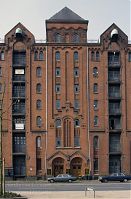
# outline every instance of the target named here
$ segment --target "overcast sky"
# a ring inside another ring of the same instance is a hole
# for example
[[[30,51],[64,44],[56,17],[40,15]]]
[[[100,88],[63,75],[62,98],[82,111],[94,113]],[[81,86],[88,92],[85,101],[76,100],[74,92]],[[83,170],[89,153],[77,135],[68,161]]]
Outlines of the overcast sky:
[[[45,25],[45,20],[49,18],[66,6],[72,10],[84,19],[89,20],[88,37],[90,39],[99,39],[99,37],[112,23],[116,23],[128,36],[129,40],[131,40],[131,0],[0,0],[0,38],[4,38],[4,35],[13,28],[16,24],[20,22],[28,29],[32,32],[36,39],[45,39],[45,32],[46,34]]]

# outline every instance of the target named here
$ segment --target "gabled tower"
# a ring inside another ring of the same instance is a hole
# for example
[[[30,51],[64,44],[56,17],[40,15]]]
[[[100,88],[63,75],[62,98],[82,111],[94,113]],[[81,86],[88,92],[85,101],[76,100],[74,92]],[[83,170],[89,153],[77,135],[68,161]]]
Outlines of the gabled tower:
[[[75,175],[81,175],[87,173],[89,168],[88,161],[89,157],[88,152],[87,117],[87,97],[86,93],[87,85],[87,80],[86,76],[87,72],[87,67],[85,63],[87,63],[87,50],[86,46],[87,38],[87,29],[88,21],[83,19],[71,10],[66,7],[60,11],[48,20],[46,20],[47,49],[48,59],[47,63],[48,69],[48,88],[47,92],[49,105],[48,108],[48,134],[47,138],[48,142],[47,147],[48,154],[47,155],[47,173],[55,175],[58,173],[64,173],[69,172]]]

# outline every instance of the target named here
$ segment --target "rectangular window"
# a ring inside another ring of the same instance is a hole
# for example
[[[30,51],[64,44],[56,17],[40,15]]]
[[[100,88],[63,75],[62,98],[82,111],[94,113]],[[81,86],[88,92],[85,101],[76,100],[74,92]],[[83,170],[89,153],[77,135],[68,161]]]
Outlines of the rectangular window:
[[[18,136],[14,136],[13,139],[13,152],[18,153],[25,153],[25,144],[26,140],[25,142],[25,137],[20,135]]]
[[[78,77],[79,75],[79,69],[80,68],[76,67],[74,69],[74,77]]]
[[[98,126],[98,116],[94,116],[94,126]]]
[[[60,84],[56,84],[56,93],[60,93]]]
[[[2,67],[0,65],[0,76],[2,76]]]
[[[61,147],[61,130],[62,129],[58,128],[56,130],[56,147]]]
[[[60,77],[61,73],[60,72],[60,68],[57,67],[56,70],[56,77]]]
[[[36,168],[37,172],[39,170],[41,170],[41,158],[37,158],[36,163]]]
[[[131,62],[131,52],[129,52],[128,55],[128,61]]]
[[[75,128],[74,137],[74,145],[75,147],[79,147],[80,145],[80,135],[79,128]]]
[[[93,91],[94,93],[98,93],[98,84],[96,83],[94,83],[93,87]]]
[[[58,111],[61,107],[60,106],[60,100],[58,98],[56,101],[56,108]]]
[[[74,102],[74,107],[75,109],[79,109],[80,107],[79,100],[75,99]]]
[[[79,93],[79,84],[75,84],[74,87],[74,91],[75,93]]]
[[[13,54],[13,64],[16,65],[25,65],[26,63],[26,53],[24,52],[19,52],[15,51]]]
[[[94,158],[94,172],[95,174],[98,173],[98,158]]]
[[[94,110],[97,110],[98,108],[98,100],[94,100]]]
[[[111,135],[109,138],[109,151],[112,152],[120,152],[121,148],[120,141],[120,135]]]

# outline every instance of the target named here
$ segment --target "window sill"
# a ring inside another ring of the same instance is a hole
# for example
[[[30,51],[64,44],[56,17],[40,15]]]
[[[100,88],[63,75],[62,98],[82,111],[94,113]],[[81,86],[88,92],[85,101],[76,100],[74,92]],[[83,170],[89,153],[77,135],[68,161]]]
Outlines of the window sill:
[[[70,147],[66,147],[56,146],[56,149],[66,149],[64,150],[71,149],[80,149],[82,147],[78,146]]]

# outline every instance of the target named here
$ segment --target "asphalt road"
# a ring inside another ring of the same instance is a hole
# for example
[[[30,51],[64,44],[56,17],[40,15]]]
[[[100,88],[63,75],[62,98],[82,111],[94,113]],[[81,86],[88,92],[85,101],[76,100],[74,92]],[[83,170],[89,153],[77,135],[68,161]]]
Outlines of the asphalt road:
[[[12,182],[6,183],[6,187],[5,185],[6,191],[42,191],[84,191],[86,187],[88,187],[92,188],[97,191],[112,191],[127,190],[131,190],[131,184],[130,182],[122,183],[118,182],[117,184],[116,182],[110,183],[102,183],[95,181],[97,182],[91,181],[87,181],[71,183],[52,183],[36,182],[38,181],[32,182],[19,182],[15,181],[17,182]]]

